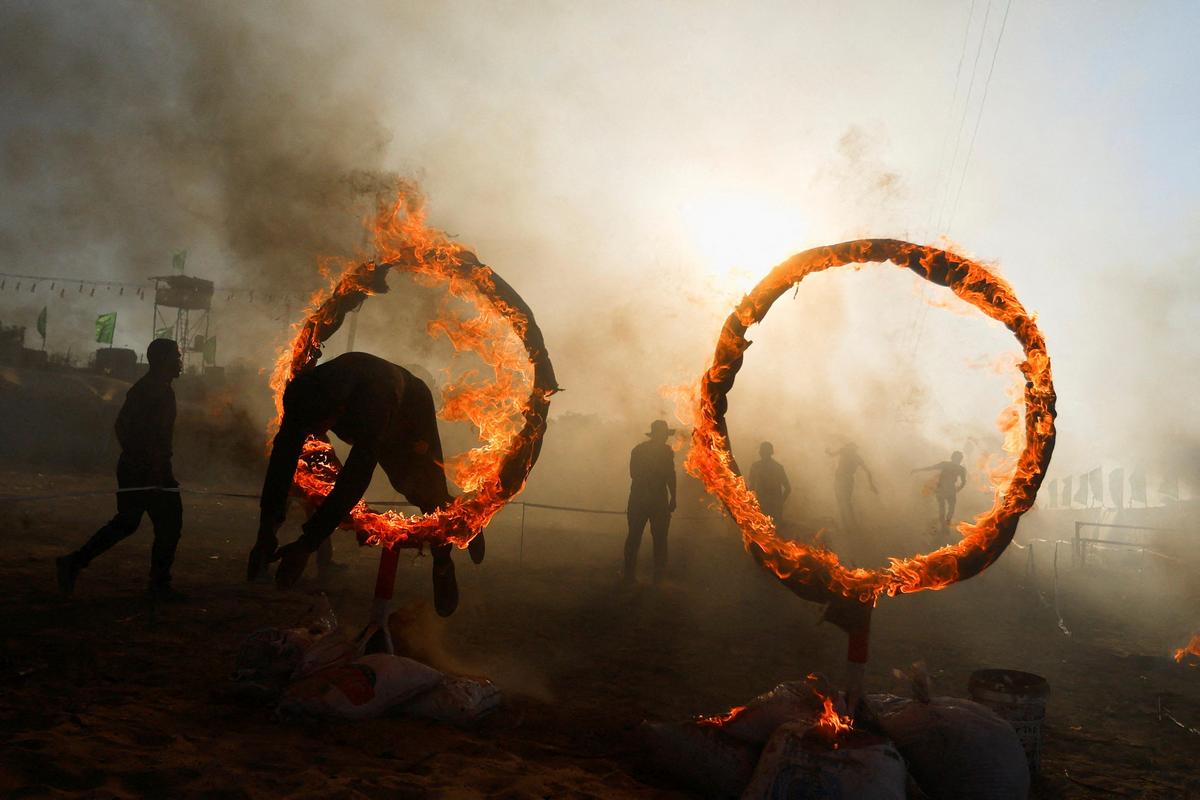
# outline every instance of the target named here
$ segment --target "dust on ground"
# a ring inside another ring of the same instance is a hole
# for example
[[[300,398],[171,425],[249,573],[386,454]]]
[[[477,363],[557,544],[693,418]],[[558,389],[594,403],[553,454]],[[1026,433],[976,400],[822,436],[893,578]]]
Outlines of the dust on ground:
[[[73,600],[56,596],[53,558],[80,543],[114,511],[111,496],[0,506],[6,547],[0,552],[1,632],[0,794],[10,797],[555,797],[686,797],[643,765],[636,727],[644,718],[669,719],[722,711],[776,685],[816,670],[840,677],[846,639],[837,629],[817,625],[817,612],[756,572],[728,527],[676,520],[672,530],[673,579],[664,587],[621,590],[618,579],[623,520],[529,511],[522,537],[519,510],[505,510],[489,531],[486,563],[455,557],[463,603],[448,621],[431,615],[429,560],[402,558],[396,599],[413,621],[414,638],[436,666],[488,675],[506,692],[504,707],[473,731],[396,717],[360,723],[282,724],[265,708],[234,703],[221,692],[242,638],[258,628],[295,624],[322,588],[351,632],[365,620],[378,553],[338,533],[337,558],[349,568],[326,586],[306,579],[297,593],[244,583],[244,558],[254,536],[257,509],[254,501],[185,495],[185,532],[177,561],[176,584],[192,596],[191,604],[151,609],[141,596],[148,566],[149,524],[82,573]],[[1200,739],[1158,714],[1161,706],[1190,726],[1200,726],[1200,670],[1177,665],[1165,656],[1154,594],[1112,595],[1113,604],[1142,604],[1144,625],[1119,624],[1094,604],[1071,606],[1072,636],[1062,633],[1053,610],[1029,583],[1020,551],[1011,550],[991,571],[950,590],[884,600],[875,616],[868,687],[877,691],[895,688],[891,670],[924,659],[940,693],[963,696],[970,671],[986,666],[1036,671],[1051,682],[1042,774],[1035,784],[1034,798],[1200,798]],[[110,488],[106,476],[0,474],[7,495]],[[1067,605],[1075,582],[1105,580],[1102,574],[1063,574],[1059,594]],[[649,570],[648,536],[641,566]]]

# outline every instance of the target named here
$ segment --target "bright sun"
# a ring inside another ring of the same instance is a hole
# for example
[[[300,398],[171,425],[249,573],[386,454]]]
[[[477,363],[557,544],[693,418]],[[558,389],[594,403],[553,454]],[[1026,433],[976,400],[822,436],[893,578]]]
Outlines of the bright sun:
[[[738,296],[750,289],[772,267],[793,253],[803,249],[806,227],[801,212],[776,198],[745,192],[730,191],[703,194],[688,198],[677,207],[680,234],[697,267],[703,270],[722,290],[729,289]]]

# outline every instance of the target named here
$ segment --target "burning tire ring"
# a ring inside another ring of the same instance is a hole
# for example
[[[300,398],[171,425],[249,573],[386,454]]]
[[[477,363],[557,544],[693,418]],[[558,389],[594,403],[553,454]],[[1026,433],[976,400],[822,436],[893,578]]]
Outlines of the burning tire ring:
[[[492,518],[523,487],[538,456],[546,426],[550,395],[559,390],[541,332],[528,306],[510,286],[467,250],[417,252],[411,249],[402,257],[383,264],[368,262],[347,268],[324,301],[314,305],[294,339],[286,374],[287,380],[318,362],[322,345],[340,326],[349,312],[357,308],[368,295],[386,292],[386,273],[391,269],[432,274],[449,282],[451,293],[503,316],[522,343],[534,372],[530,394],[522,410],[523,428],[512,437],[492,477],[477,491],[457,496],[450,505],[429,514],[410,517],[392,511],[378,512],[359,502],[341,527],[356,530],[361,542],[388,547],[409,547],[450,542],[462,548],[489,523]],[[312,436],[306,442],[293,482],[293,490],[310,509],[319,504],[331,489],[341,466],[329,442]],[[282,393],[287,381],[275,381],[277,408],[282,408]]]
[[[741,301],[722,328],[712,365],[701,380],[697,422],[686,466],[725,505],[741,529],[747,550],[797,595],[820,603],[844,596],[873,604],[880,596],[939,589],[979,573],[996,560],[1012,540],[1020,516],[1031,507],[1052,455],[1055,437],[1055,394],[1044,339],[1033,317],[1027,313],[1007,283],[980,264],[948,251],[890,239],[864,239],[803,251],[777,266]],[[960,523],[961,542],[907,559],[889,559],[891,565],[881,570],[849,569],[830,550],[781,539],[743,480],[731,452],[725,417],[729,393],[749,344],[744,336],[751,325],[762,321],[777,298],[809,274],[837,266],[890,261],[950,290],[1011,330],[1023,348],[1025,446],[1019,456],[1013,477],[991,508],[972,523]]]

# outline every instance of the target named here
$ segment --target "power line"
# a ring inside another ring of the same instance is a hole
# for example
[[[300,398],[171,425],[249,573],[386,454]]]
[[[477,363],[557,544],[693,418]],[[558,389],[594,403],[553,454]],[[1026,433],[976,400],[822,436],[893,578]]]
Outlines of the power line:
[[[981,28],[967,93],[962,115],[955,139],[955,145],[951,161],[950,174],[953,175],[954,167],[957,162],[967,118],[980,56],[982,52],[982,46],[990,13],[991,4],[990,0],[989,1]],[[943,196],[939,207],[938,220],[938,228],[943,227],[941,222],[950,193],[949,189],[953,182],[952,176],[947,184],[947,190]]]
[[[947,108],[944,124],[944,133],[941,145],[938,152],[938,161],[935,173],[936,179],[934,192],[930,200],[930,207],[925,229],[926,238],[930,234],[934,223],[934,216],[937,206],[937,199],[941,194],[943,180],[948,178],[948,168],[945,164],[945,156],[947,152],[954,110],[956,106],[961,82],[962,68],[965,58],[971,25],[977,0],[972,0],[963,33],[960,55],[956,69],[955,81],[951,102]]]
[[[1007,0],[1000,30],[986,78],[984,89],[976,121],[964,163],[959,185],[956,193],[950,216],[947,221],[946,227],[947,231],[950,229],[957,211],[958,203],[968,170],[976,139],[984,111],[992,76],[1005,30],[1008,16],[1013,0]]]

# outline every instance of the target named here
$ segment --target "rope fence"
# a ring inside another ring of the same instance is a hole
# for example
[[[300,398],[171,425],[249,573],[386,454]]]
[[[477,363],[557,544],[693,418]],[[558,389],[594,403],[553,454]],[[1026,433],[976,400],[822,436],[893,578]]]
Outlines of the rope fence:
[[[153,491],[169,492],[212,497],[259,500],[260,495],[256,493],[202,490],[160,486],[142,486],[112,489],[37,495],[0,495],[0,504],[22,502],[30,502],[100,496],[113,494]],[[598,509],[518,501],[512,501],[506,505],[521,507],[519,550],[519,563],[523,563],[525,529],[527,508],[573,513],[626,516],[626,510]],[[367,506],[416,508],[412,503],[397,500],[366,500]],[[716,520],[723,517],[715,512],[709,515],[671,515],[674,520],[685,521]]]

